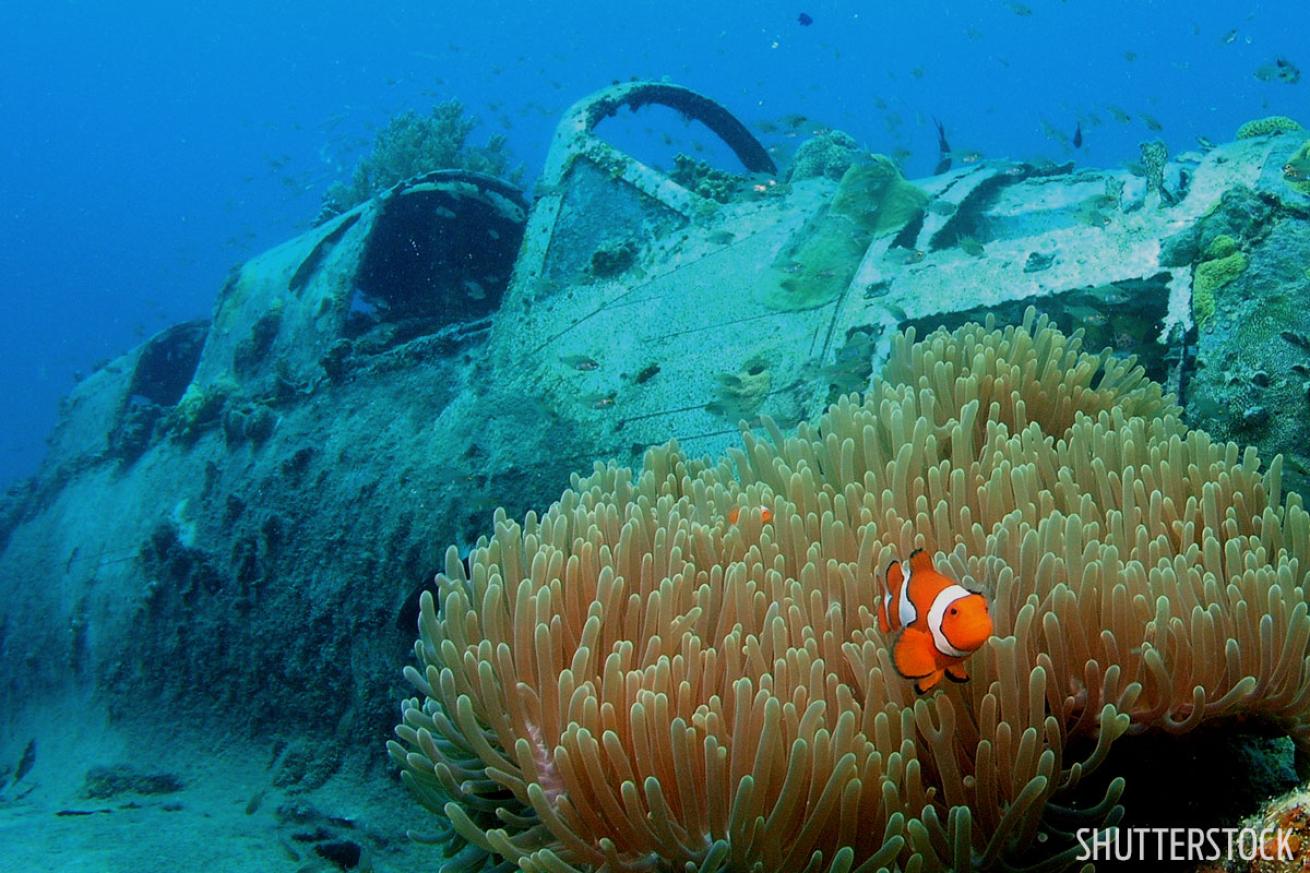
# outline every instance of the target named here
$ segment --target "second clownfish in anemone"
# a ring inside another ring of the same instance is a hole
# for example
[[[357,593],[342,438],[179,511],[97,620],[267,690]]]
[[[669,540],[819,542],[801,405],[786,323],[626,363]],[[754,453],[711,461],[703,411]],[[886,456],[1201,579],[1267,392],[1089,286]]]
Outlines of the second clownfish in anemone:
[[[741,506],[735,506],[729,510],[727,517],[728,523],[735,525],[739,522],[741,514]],[[761,515],[761,522],[767,524],[771,522],[773,517],[773,513],[771,509],[767,507],[761,507],[760,511]]]
[[[993,627],[985,599],[937,572],[928,553],[918,548],[907,562],[893,562],[886,570],[886,590],[878,608],[878,624],[884,634],[900,631],[891,651],[895,668],[905,678],[914,680],[916,692],[926,693],[945,676],[956,682],[968,681],[964,660],[985,643],[992,633]]]

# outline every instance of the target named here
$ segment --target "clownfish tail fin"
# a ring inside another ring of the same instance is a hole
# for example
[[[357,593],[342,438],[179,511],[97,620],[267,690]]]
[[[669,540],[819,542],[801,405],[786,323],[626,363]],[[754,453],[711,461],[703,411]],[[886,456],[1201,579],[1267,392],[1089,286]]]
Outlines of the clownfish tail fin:
[[[918,679],[914,684],[916,692],[921,695],[925,694],[940,682],[943,672],[939,670],[925,677]]]

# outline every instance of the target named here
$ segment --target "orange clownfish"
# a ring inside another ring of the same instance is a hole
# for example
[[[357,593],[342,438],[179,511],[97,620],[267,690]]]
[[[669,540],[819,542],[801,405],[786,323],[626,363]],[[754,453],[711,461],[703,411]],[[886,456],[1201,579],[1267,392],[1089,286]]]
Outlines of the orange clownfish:
[[[925,694],[945,676],[956,682],[967,681],[968,675],[963,662],[991,636],[993,627],[985,599],[937,572],[928,553],[918,548],[912,553],[908,562],[892,562],[886,569],[886,591],[878,607],[878,624],[884,634],[900,630],[892,650],[894,666],[904,678],[915,680],[915,691]]]
[[[741,506],[734,506],[729,510],[727,518],[729,524],[737,524],[740,518],[741,510]],[[765,524],[772,522],[773,514],[771,509],[767,507],[761,507],[761,522]]]

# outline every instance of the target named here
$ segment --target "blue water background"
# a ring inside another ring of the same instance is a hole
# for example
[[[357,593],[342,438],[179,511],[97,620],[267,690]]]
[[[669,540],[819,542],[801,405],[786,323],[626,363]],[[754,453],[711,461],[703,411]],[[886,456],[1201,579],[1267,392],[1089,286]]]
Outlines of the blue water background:
[[[1306,82],[1261,81],[1254,72],[1279,56],[1308,65],[1305,0],[1250,4],[1127,0],[1028,0],[1027,4],[995,2],[626,2],[256,3],[8,2],[0,5],[0,446],[0,485],[33,472],[59,403],[76,378],[171,323],[207,315],[230,267],[308,227],[327,184],[344,175],[392,113],[457,96],[481,122],[474,139],[504,132],[529,181],[543,160],[555,121],[569,103],[616,79],[666,77],[717,98],[749,123],[803,113],[800,135],[831,125],[876,151],[909,150],[908,175],[926,175],[938,158],[932,116],[942,119],[956,152],[1113,165],[1136,159],[1140,141],[1160,137],[1175,152],[1195,147],[1198,135],[1224,142],[1244,120],[1277,112],[1310,119]],[[709,139],[674,122],[672,147],[637,118],[615,127],[624,144],[655,161]],[[1081,118],[1085,144],[1076,154],[1066,141]],[[801,142],[798,136],[766,138],[782,153]],[[1142,114],[1155,118],[1164,130],[1149,130]],[[1111,106],[1133,117],[1116,122]]]

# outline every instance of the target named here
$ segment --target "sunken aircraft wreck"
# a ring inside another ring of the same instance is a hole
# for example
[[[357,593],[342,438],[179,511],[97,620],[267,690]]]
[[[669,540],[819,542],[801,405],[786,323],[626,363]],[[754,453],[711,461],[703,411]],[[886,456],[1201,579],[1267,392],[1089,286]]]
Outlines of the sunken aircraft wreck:
[[[597,459],[635,466],[648,448],[675,439],[688,454],[719,454],[766,419],[783,428],[814,420],[838,397],[865,387],[890,354],[894,334],[978,321],[1017,322],[1031,306],[1066,333],[1083,330],[1085,347],[1132,355],[1177,397],[1192,425],[1283,458],[1284,486],[1306,493],[1310,470],[1310,197],[1284,171],[1306,134],[1279,128],[1206,150],[1173,155],[1147,143],[1137,172],[987,159],[915,181],[836,131],[818,134],[781,168],[742,123],[715,101],[670,83],[625,83],[580,100],[562,119],[534,192],[479,173],[443,169],[410,180],[237,267],[219,292],[210,318],[171,327],[95,371],[66,397],[43,467],[0,504],[0,750],[0,804],[74,794],[93,757],[78,723],[130,759],[142,724],[206,744],[231,733],[265,751],[270,792],[304,799],[335,778],[395,781],[381,746],[392,733],[420,599],[452,543],[464,552],[491,529],[497,506],[513,517],[544,508]],[[667,106],[711,130],[741,163],[732,172],[685,159],[667,174],[616,149],[596,129],[607,116],[651,104]],[[367,847],[381,870],[410,821],[364,830],[307,803],[281,807],[266,827],[285,835],[320,829],[291,852],[346,838]]]

